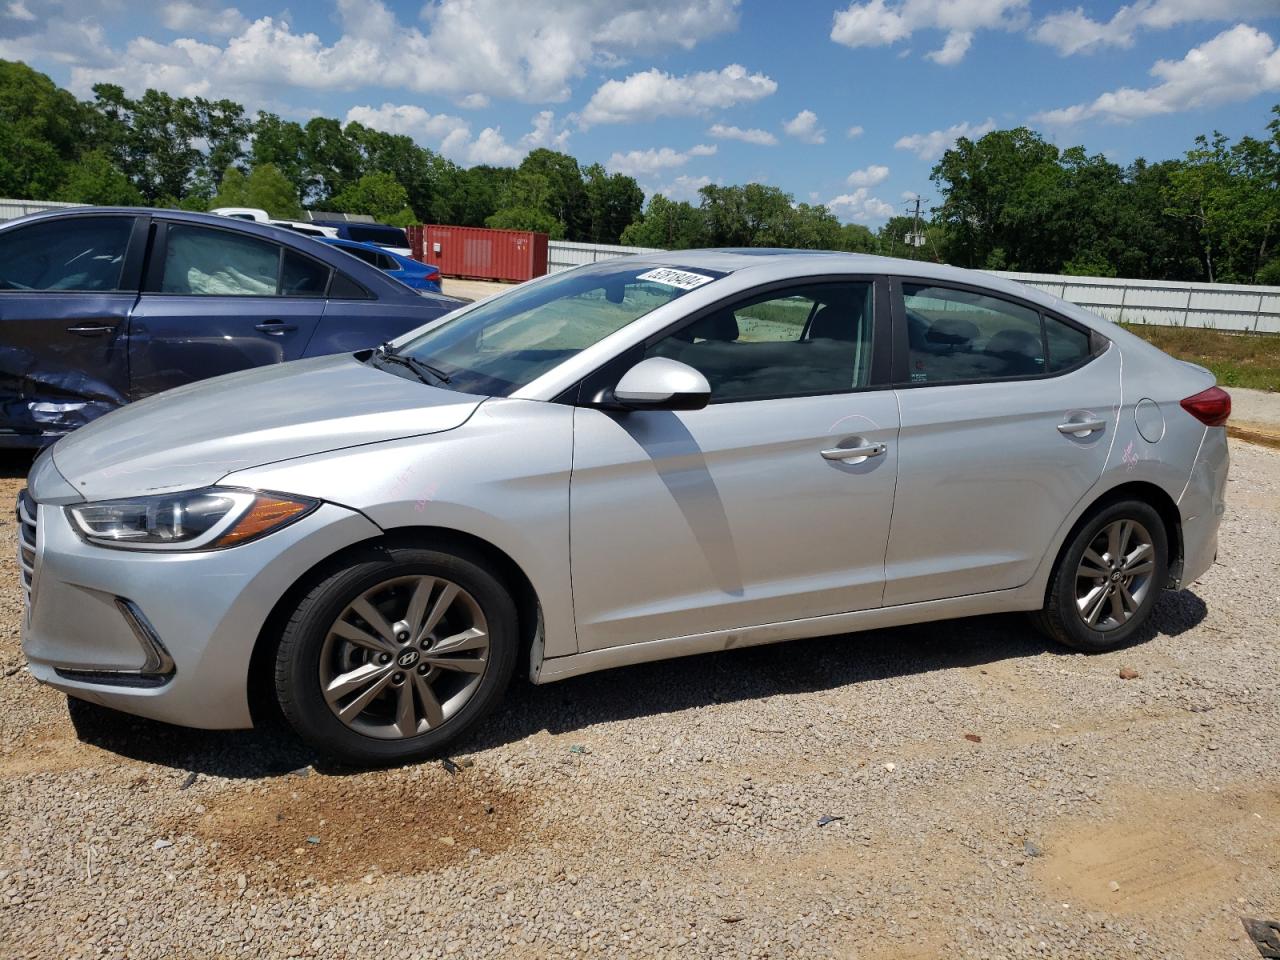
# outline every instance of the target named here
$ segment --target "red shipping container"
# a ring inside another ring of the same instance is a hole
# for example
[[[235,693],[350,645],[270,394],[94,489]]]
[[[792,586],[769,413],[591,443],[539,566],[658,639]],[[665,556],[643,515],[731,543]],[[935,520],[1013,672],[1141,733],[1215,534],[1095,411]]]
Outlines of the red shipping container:
[[[408,228],[413,259],[436,265],[445,277],[488,280],[523,281],[544,275],[547,271],[548,255],[548,234],[537,232],[437,225]]]

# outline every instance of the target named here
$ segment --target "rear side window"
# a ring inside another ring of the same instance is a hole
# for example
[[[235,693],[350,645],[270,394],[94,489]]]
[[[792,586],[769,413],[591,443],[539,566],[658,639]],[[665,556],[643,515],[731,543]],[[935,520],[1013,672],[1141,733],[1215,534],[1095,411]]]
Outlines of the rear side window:
[[[1087,359],[1092,352],[1089,334],[1049,316],[1044,316],[1046,342],[1048,351],[1048,372],[1059,372],[1073,367]]]
[[[965,290],[904,283],[903,296],[908,334],[909,383],[926,383],[1003,379],[1040,375],[1047,371],[1040,316],[1037,311],[1006,301]]]
[[[329,282],[330,268],[316,260],[272,242],[226,230],[172,223],[168,225],[160,292],[187,295],[323,297]]]
[[[0,232],[0,291],[112,291],[120,289],[123,266],[135,217],[93,216],[59,218]]]
[[[163,293],[196,295],[249,296],[274,296],[277,291],[280,263],[280,246],[267,241],[222,230],[171,223],[168,228],[165,257],[160,288]]]

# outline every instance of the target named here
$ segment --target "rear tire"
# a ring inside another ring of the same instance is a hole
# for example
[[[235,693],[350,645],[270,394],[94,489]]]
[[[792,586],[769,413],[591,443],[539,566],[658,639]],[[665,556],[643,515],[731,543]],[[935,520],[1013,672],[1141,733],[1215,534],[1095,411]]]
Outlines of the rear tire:
[[[1150,504],[1136,500],[1123,500],[1106,505],[1084,523],[1063,548],[1051,574],[1044,608],[1033,615],[1033,621],[1048,637],[1064,645],[1086,652],[1102,652],[1126,645],[1147,627],[1153,607],[1168,578],[1168,537],[1162,518]]]
[[[302,739],[325,754],[354,765],[383,765],[415,761],[440,753],[492,710],[507,689],[518,654],[517,611],[507,588],[477,557],[410,547],[393,547],[369,551],[320,581],[303,597],[284,629],[275,662],[275,691],[283,714]]]

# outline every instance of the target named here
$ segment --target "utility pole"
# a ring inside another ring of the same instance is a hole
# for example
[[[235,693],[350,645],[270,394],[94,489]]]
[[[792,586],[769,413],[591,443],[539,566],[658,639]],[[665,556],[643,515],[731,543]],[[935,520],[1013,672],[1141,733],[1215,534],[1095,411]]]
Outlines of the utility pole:
[[[927,241],[922,229],[921,206],[924,201],[923,197],[917,196],[910,203],[909,210],[913,210],[913,226],[911,231],[905,238],[907,245],[915,248],[923,247]]]

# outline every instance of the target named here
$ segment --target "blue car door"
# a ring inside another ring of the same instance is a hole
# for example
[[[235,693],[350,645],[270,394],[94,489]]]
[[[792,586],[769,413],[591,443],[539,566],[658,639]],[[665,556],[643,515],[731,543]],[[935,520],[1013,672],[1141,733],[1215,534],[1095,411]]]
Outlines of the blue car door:
[[[153,250],[142,293],[134,311],[129,342],[130,398],[135,400],[182,384],[248,368],[302,358],[323,314],[331,267],[290,247],[234,228],[157,219]]]
[[[126,213],[76,213],[42,217],[0,229],[0,446],[30,446],[68,431],[126,402],[128,386],[127,340],[130,316],[136,302],[149,218]]]

